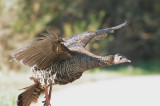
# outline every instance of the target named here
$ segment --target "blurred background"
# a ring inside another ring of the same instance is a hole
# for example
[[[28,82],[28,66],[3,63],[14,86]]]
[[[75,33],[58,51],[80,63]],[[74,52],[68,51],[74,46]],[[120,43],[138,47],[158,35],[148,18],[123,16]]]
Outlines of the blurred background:
[[[147,76],[152,79],[160,74],[160,0],[92,0],[26,0],[0,0],[0,104],[3,106],[14,106],[16,102],[17,95],[22,91],[18,91],[18,89],[23,88],[34,82],[28,80],[28,77],[31,75],[30,68],[12,60],[12,53],[32,41],[42,33],[49,29],[54,30],[59,36],[63,37],[67,37],[83,32],[88,31],[92,31],[104,28],[109,27],[115,26],[127,21],[128,25],[120,29],[115,31],[115,33],[109,35],[107,38],[103,37],[99,40],[93,39],[86,48],[96,54],[101,56],[118,53],[124,55],[133,62],[130,64],[125,64],[96,69],[86,72],[83,77],[79,80],[68,86],[72,86],[81,83],[86,83],[104,80],[122,78],[122,77]],[[59,90],[64,89],[66,86],[57,87],[54,89]],[[147,85],[143,88],[145,88],[151,85]],[[155,83],[156,86],[160,84]],[[138,80],[135,81],[139,82]]]

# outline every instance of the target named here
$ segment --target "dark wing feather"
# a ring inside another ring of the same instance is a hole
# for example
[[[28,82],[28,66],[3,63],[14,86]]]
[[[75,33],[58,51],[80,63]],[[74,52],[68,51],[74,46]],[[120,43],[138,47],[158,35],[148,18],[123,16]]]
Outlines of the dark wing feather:
[[[20,50],[14,54],[13,53],[13,58],[18,61],[21,61],[22,63],[31,67],[35,65],[37,65],[38,68],[43,69],[47,68],[47,67],[56,62],[62,61],[72,57],[73,55],[71,51],[64,45],[60,42],[62,42],[62,39],[59,39],[58,36],[50,32],[46,35],[47,36],[42,38],[44,39],[40,39],[34,42],[28,46],[23,49]]]
[[[123,23],[114,27],[102,29],[95,31],[89,31],[85,32],[75,35],[72,36],[65,39],[66,42],[67,40],[67,46],[72,46],[73,44],[75,48],[75,46],[78,47],[79,46],[86,47],[86,46],[90,41],[90,39],[91,41],[94,37],[99,38],[99,36],[106,35],[108,33],[113,33],[113,31],[118,29],[126,25],[126,22]]]
[[[25,89],[25,91],[21,93],[18,97],[17,102],[17,106],[31,106],[29,105],[33,102],[37,102],[37,100],[40,95],[40,94],[44,92],[44,90],[41,85],[41,84],[36,82],[36,83],[28,87],[22,89]]]

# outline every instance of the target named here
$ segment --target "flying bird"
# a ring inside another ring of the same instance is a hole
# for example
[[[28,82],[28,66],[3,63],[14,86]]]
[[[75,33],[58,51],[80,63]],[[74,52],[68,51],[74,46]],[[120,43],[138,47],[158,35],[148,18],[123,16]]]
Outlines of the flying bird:
[[[25,91],[21,93],[18,97],[17,102],[17,106],[28,106],[33,102],[37,102],[37,100],[40,95],[40,94],[45,93],[46,101],[45,99],[44,105],[49,106],[50,104],[51,94],[52,90],[52,86],[56,84],[62,85],[70,83],[80,78],[85,71],[88,70],[100,67],[103,67],[115,64],[118,64],[127,62],[131,62],[130,60],[125,57],[118,54],[106,56],[99,56],[92,53],[85,49],[86,45],[90,42],[91,39],[95,38],[99,38],[99,36],[102,36],[107,34],[108,33],[113,33],[113,31],[122,27],[126,25],[126,22],[117,26],[109,28],[97,30],[98,31],[89,31],[85,32],[66,38],[61,38],[57,36],[54,32],[50,31],[42,37],[38,38],[38,39],[27,46],[19,50],[13,54],[13,58],[17,61],[19,61],[22,63],[31,67],[32,74],[33,75],[29,78],[34,81],[34,84],[25,88],[24,87]]]

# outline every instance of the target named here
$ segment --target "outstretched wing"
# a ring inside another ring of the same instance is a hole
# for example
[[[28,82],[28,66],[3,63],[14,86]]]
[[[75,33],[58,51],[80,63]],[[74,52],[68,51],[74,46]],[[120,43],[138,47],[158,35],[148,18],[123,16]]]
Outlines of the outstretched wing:
[[[58,38],[58,36],[52,32],[50,32],[48,31],[49,34],[46,34],[45,37],[42,37],[36,41],[32,43],[28,46],[24,48],[13,54],[13,58],[18,61],[21,61],[22,63],[31,67],[35,65],[40,69],[44,69],[51,65],[52,64],[56,62],[62,61],[72,57],[73,55],[71,51],[64,45],[62,44],[63,40],[60,38]]]
[[[102,29],[95,31],[91,31],[85,32],[75,35],[72,36],[65,39],[66,41],[65,45],[69,46],[76,45],[85,47],[89,42],[89,41],[95,37],[98,39],[98,37],[101,37],[99,36],[104,35],[108,33],[112,33],[113,31],[118,29],[126,25],[126,22],[123,23],[114,27],[103,29]]]

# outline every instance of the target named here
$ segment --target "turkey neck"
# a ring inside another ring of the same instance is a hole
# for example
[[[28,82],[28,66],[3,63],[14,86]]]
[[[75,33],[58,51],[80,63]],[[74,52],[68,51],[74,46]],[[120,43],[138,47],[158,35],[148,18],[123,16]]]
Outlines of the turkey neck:
[[[75,51],[75,55],[76,53],[75,59],[76,59],[78,63],[77,65],[81,67],[82,70],[80,71],[83,71],[96,68],[100,67],[104,67],[110,65],[114,64],[113,63],[114,56],[113,55],[105,56],[98,56],[90,52],[83,48],[79,48],[79,49]]]
[[[101,56],[95,56],[91,57],[93,56],[87,58],[86,60],[87,70],[96,68],[103,67],[110,65],[112,65],[112,60],[113,62],[114,56],[112,55],[108,55],[110,56],[103,56],[105,57]],[[84,64],[83,62],[82,64]]]

